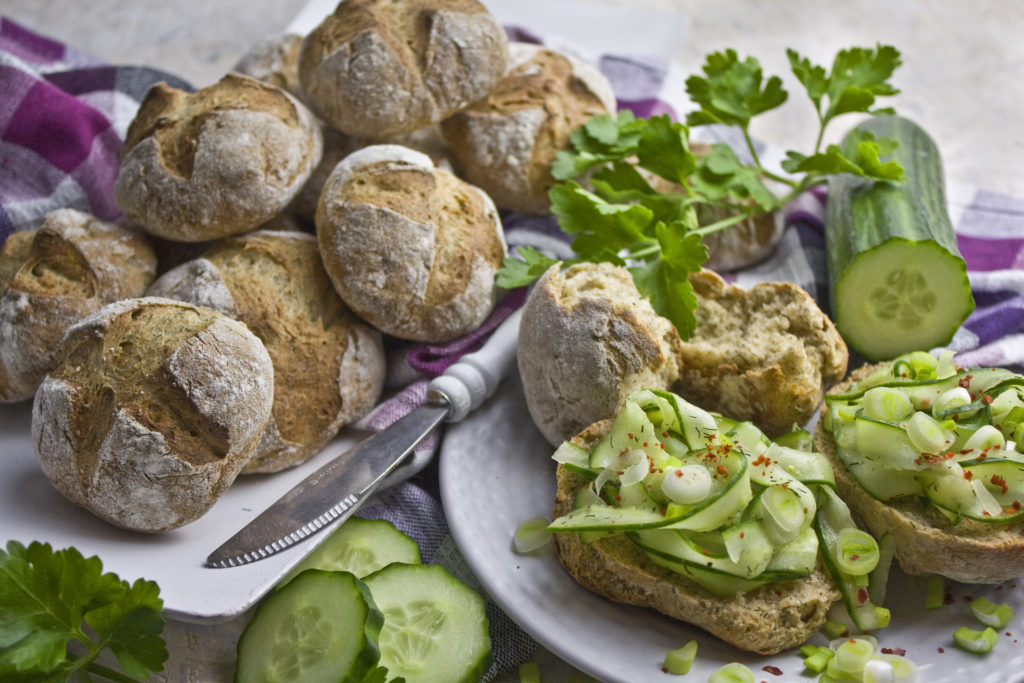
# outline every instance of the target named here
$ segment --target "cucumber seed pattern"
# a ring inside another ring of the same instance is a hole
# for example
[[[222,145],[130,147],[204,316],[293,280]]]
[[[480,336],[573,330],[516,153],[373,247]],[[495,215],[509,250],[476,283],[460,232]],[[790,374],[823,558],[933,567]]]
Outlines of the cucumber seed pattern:
[[[415,600],[407,603],[390,606],[384,609],[384,623],[380,636],[380,644],[382,659],[398,664],[398,670],[409,673],[423,670],[426,662],[430,661],[438,649],[442,630],[447,620],[447,615],[435,602],[428,600]]]
[[[307,671],[314,667],[322,660],[324,652],[332,651],[338,647],[333,643],[340,638],[330,620],[324,619],[320,607],[313,605],[306,605],[285,615],[278,624],[271,660],[274,675],[272,680],[299,680],[303,671]]]
[[[893,321],[905,328],[913,328],[922,324],[924,318],[933,311],[937,303],[937,295],[929,288],[926,278],[918,269],[906,267],[894,270],[887,275],[884,285],[876,287],[872,292],[869,300],[876,316],[881,319]]]

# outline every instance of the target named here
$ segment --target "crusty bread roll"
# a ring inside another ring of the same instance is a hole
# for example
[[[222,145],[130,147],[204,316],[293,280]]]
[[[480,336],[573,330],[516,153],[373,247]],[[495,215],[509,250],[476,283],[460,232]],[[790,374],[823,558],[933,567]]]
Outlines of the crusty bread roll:
[[[280,33],[266,38],[253,45],[236,63],[232,70],[236,72],[270,84],[287,91],[302,101],[303,97],[298,74],[298,63],[303,37],[293,33]]]
[[[70,500],[118,527],[145,532],[163,531],[187,524],[206,512],[252,456],[271,414],[274,381],[271,360],[261,342],[243,324],[215,311],[165,299],[147,297],[111,303],[70,328],[62,342],[62,362],[44,380],[36,394],[32,414],[32,438],[44,472],[57,489]]]
[[[917,496],[907,497],[886,503],[877,500],[860,487],[839,456],[832,436],[819,422],[814,433],[815,449],[828,457],[835,475],[838,492],[851,509],[877,538],[889,532],[894,540],[895,556],[901,567],[908,574],[938,574],[963,583],[998,583],[1024,575],[1024,521],[988,524],[973,522],[967,519],[954,524]],[[861,366],[846,380],[832,389],[832,393],[846,393],[853,383],[866,377],[879,368],[881,364]]]
[[[558,152],[569,148],[571,132],[597,114],[615,114],[616,98],[608,79],[596,69],[570,56],[549,48],[514,42],[510,44],[511,69],[485,98],[452,115],[441,124],[442,131],[450,144],[461,175],[487,192],[501,208],[540,214],[550,211],[548,191],[556,184],[550,170]]]
[[[552,266],[535,284],[524,306],[517,345],[518,366],[529,411],[537,428],[553,446],[563,442],[594,422],[615,416],[628,394],[641,388],[668,389],[679,377],[680,336],[670,321],[658,315],[639,292],[627,270],[607,263],[582,263],[561,271],[558,265]]]
[[[841,598],[839,592],[821,565],[807,577],[769,584],[745,593],[722,596],[712,594],[680,574],[655,564],[625,535],[618,534],[583,544],[576,533],[554,533],[555,548],[562,565],[581,585],[598,594],[619,602],[650,608],[703,629],[737,648],[762,654],[773,654],[802,644],[825,622],[829,608]],[[553,519],[569,513],[577,493],[589,480],[559,465]],[[571,440],[577,445],[590,449],[607,433],[612,421],[606,420],[589,427]]]
[[[728,284],[712,271],[704,270],[689,277],[698,298],[696,330],[680,347],[681,375],[673,390],[694,404],[739,420],[751,420],[769,437],[776,437],[806,423],[820,404],[825,391],[845,375],[849,355],[846,345],[833,324],[804,289],[791,283],[778,282],[762,283],[748,289]]]
[[[38,230],[12,233],[0,250],[0,402],[14,402],[31,398],[45,375],[59,363],[58,343],[69,326],[110,302],[142,295],[155,276],[157,260],[146,236],[72,209],[61,209],[47,214]]]
[[[199,258],[185,263],[159,277],[147,294],[177,299],[214,309],[242,322],[264,343],[274,365],[275,386],[273,411],[262,440],[243,472],[271,472],[295,465],[314,455],[344,426],[363,416],[378,401],[385,375],[385,359],[381,334],[350,311],[334,291],[320,260],[316,238],[306,232],[258,231],[222,240]]]
[[[428,155],[397,145],[373,145],[347,156],[333,171],[322,192],[316,216],[316,228],[323,262],[336,290],[349,307],[384,333],[403,339],[424,342],[448,341],[472,331],[484,321],[496,302],[495,274],[508,252],[497,210],[486,193],[449,173],[435,168]]]
[[[487,94],[504,74],[508,57],[506,32],[478,0],[345,0],[303,41],[298,70],[305,98],[313,110],[331,126],[350,135],[376,140],[392,138],[437,122]]]
[[[154,235],[181,242],[198,242],[251,231],[278,214],[298,192],[322,156],[321,130],[307,108],[284,90],[234,72],[213,85],[191,94],[159,83],[149,90],[128,130],[122,155],[122,164],[115,186],[115,200],[127,217]]]

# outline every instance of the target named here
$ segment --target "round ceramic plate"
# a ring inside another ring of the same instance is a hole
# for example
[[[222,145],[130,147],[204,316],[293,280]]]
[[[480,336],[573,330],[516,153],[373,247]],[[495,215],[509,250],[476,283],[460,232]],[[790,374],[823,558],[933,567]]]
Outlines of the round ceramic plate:
[[[666,652],[694,639],[698,641],[698,655],[688,680],[705,680],[712,671],[731,660],[748,664],[760,681],[815,680],[804,671],[798,650],[762,657],[736,650],[702,631],[649,610],[613,603],[580,587],[562,569],[550,544],[541,551],[527,555],[516,554],[511,543],[517,524],[534,516],[550,517],[555,488],[553,450],[535,429],[527,411],[518,378],[510,378],[484,406],[462,422],[449,426],[441,449],[440,484],[445,512],[459,549],[492,599],[538,642],[579,669],[604,681],[636,682],[680,680],[660,670]],[[887,605],[892,611],[892,626],[876,633],[881,647],[902,649],[917,664],[921,683],[1024,683],[1024,579],[995,586],[950,585],[953,601],[934,612],[924,609],[924,581],[894,569],[889,584]],[[952,633],[961,625],[975,626],[966,602],[979,594],[1013,606],[1017,616],[1004,631],[994,652],[980,657],[963,652],[953,644]],[[826,639],[818,635],[813,642],[824,644]]]

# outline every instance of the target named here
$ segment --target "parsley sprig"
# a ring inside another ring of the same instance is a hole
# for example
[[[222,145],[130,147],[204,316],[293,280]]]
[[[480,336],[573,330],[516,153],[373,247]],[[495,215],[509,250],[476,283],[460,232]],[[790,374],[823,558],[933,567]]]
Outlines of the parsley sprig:
[[[168,654],[162,635],[164,622],[160,612],[163,604],[156,583],[140,579],[131,584],[103,571],[101,561],[95,556],[86,558],[74,547],[54,551],[49,544],[34,542],[27,547],[15,541],[9,541],[6,552],[0,550],[0,681],[65,681],[76,675],[87,681],[95,676],[115,681],[145,680],[155,671],[161,670]],[[124,673],[99,664],[96,659],[107,648],[112,652]]]
[[[750,132],[752,119],[781,106],[789,99],[779,76],[765,77],[757,58],[740,59],[734,49],[708,54],[701,75],[692,75],[685,81],[687,95],[698,108],[688,113],[684,124],[665,115],[638,119],[629,111],[596,116],[571,133],[571,149],[558,153],[551,174],[561,182],[550,190],[551,208],[563,232],[573,237],[572,247],[577,257],[562,264],[602,260],[629,268],[640,292],[650,299],[655,310],[672,321],[685,340],[696,326],[696,297],[687,277],[701,268],[709,254],[703,236],[737,224],[758,213],[778,210],[794,197],[838,173],[848,173],[879,181],[901,181],[903,169],[897,163],[880,160],[896,146],[894,141],[862,134],[844,149],[835,144],[822,149],[826,128],[835,118],[848,113],[893,114],[892,108],[875,108],[876,98],[899,93],[888,81],[901,62],[898,50],[881,44],[874,49],[855,47],[838,52],[829,71],[792,50],[787,51],[790,67],[816,111],[819,128],[811,153],[788,151],[779,173],[763,166]],[[531,284],[557,261],[530,247],[519,247],[517,257],[508,257],[498,275],[497,284],[507,289]],[[690,147],[690,128],[712,124],[739,128],[746,146],[740,153],[723,143],[713,144],[707,154],[695,154]],[[702,225],[699,216],[718,215]],[[671,184],[667,191],[655,176]]]

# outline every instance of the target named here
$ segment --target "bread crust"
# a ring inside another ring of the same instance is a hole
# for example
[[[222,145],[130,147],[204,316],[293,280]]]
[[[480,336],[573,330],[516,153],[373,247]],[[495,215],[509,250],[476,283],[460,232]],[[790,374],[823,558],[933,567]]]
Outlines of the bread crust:
[[[668,389],[678,377],[679,335],[672,323],[658,315],[640,294],[626,269],[605,263],[583,263],[562,271],[560,264],[553,265],[534,285],[524,306],[519,333],[517,361],[529,412],[537,428],[552,445],[557,445],[597,421],[614,416],[630,392],[643,388]]]
[[[651,562],[638,547],[621,534],[583,544],[576,533],[554,534],[555,548],[561,563],[572,577],[589,590],[615,601],[654,609],[669,616],[699,627],[737,648],[762,654],[773,654],[802,644],[824,623],[829,607],[840,599],[840,594],[820,563],[815,572],[807,577],[770,584],[746,593],[718,597],[679,574]],[[560,465],[557,471],[557,488],[553,519],[572,511],[576,492],[586,483],[585,479]],[[576,445],[591,449],[610,428],[612,420],[604,420],[585,429],[572,440]]]
[[[735,419],[753,421],[765,434],[773,438],[807,423],[820,404],[825,391],[841,379],[846,371],[849,353],[839,332],[806,291],[793,283],[779,282],[760,283],[748,289],[728,284],[713,271],[703,270],[689,277],[698,298],[697,326],[690,338],[681,345],[680,360],[683,371],[674,390],[688,400],[708,410],[716,411]]]
[[[299,76],[306,99],[315,112],[333,127],[347,134],[374,140],[389,139],[438,122],[454,112],[485,96],[505,73],[508,57],[507,37],[501,25],[477,0],[346,0],[304,39],[299,61]]]
[[[111,303],[70,328],[62,341],[62,363],[47,376],[34,397],[31,435],[43,472],[65,497],[118,527],[152,533],[179,527],[201,517],[231,483],[254,452],[269,419],[273,397],[273,367],[263,344],[243,324],[214,311],[167,299],[144,297]]]
[[[501,222],[494,204],[482,190],[436,167],[427,155],[398,145],[374,145],[350,154],[335,168],[325,184],[317,210],[316,226],[323,263],[339,295],[352,310],[386,334],[411,341],[442,342],[467,334],[483,322],[496,303],[495,275],[507,253]]]
[[[15,402],[30,399],[47,373],[59,363],[58,343],[69,326],[107,304],[120,299],[141,296],[155,277],[157,262],[153,249],[145,235],[98,219],[86,213],[71,209],[61,209],[47,214],[38,230],[17,232],[11,235],[0,250],[0,402]]]
[[[199,242],[253,230],[278,214],[299,191],[323,153],[320,127],[306,107],[286,91],[242,74],[230,73],[213,85],[190,94],[159,82],[149,90],[127,132],[114,200],[127,217],[154,235],[181,242]]]
[[[273,472],[299,464],[318,452],[341,428],[368,413],[379,398],[385,375],[385,359],[381,334],[350,311],[335,292],[320,259],[315,236],[292,231],[257,231],[221,241],[203,255],[164,274],[149,288],[148,295],[177,299],[213,309],[242,322],[263,342],[273,362],[275,379],[274,406],[264,437],[243,472]]]
[[[895,556],[903,570],[909,574],[939,574],[959,582],[993,584],[1024,575],[1024,521],[1001,524],[988,524],[964,520],[954,525],[937,512],[931,511],[916,497],[884,503],[872,497],[860,486],[842,463],[831,435],[819,421],[814,436],[816,449],[828,458],[835,474],[838,491],[853,512],[877,538],[888,532],[894,538]],[[844,393],[857,381],[866,377],[885,364],[870,364],[858,368],[843,382],[832,389],[831,393]]]
[[[544,215],[550,211],[548,192],[556,183],[550,170],[558,152],[569,148],[572,131],[597,114],[615,114],[616,102],[610,83],[600,72],[577,59],[549,48],[515,42],[510,44],[511,69],[485,98],[454,114],[442,122],[441,129],[452,148],[453,155],[463,176],[486,191],[501,208]]]

